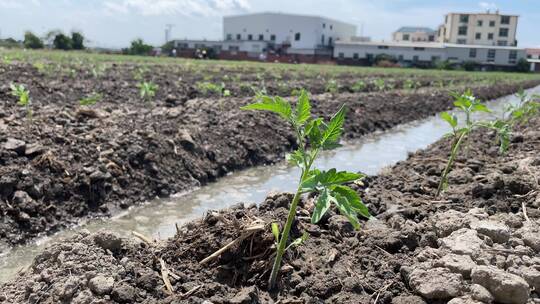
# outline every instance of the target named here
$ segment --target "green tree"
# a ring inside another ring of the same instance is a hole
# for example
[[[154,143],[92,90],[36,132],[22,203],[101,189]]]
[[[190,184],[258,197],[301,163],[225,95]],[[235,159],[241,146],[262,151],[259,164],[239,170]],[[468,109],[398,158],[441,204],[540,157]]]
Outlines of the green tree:
[[[27,31],[24,36],[24,41],[23,43],[25,48],[36,49],[40,49],[44,47],[43,41],[37,36],[36,35],[29,31]]]
[[[72,48],[75,50],[81,50],[85,49],[84,42],[85,39],[83,35],[79,32],[72,32],[71,41],[72,39]]]
[[[515,70],[519,72],[529,72],[530,70],[530,65],[528,61],[526,59],[522,58],[517,62],[515,69]]]
[[[132,40],[130,48],[128,50],[128,54],[133,55],[149,55],[153,48],[151,45],[145,44],[143,40],[139,38],[139,39]]]
[[[53,43],[54,48],[57,49],[65,50],[69,50],[73,48],[73,43],[70,37],[67,36],[61,33],[55,36]]]

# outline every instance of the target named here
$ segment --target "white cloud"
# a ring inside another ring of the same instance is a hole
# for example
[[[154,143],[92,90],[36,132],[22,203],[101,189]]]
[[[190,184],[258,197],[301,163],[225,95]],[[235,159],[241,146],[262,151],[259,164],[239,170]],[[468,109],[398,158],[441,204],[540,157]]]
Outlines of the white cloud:
[[[499,8],[498,7],[495,3],[491,2],[479,2],[479,4],[478,4],[481,8],[486,10],[491,9],[495,10]]]
[[[10,9],[17,8],[21,8],[23,7],[22,3],[19,2],[21,1],[13,0],[0,0],[0,8]]]
[[[161,0],[107,0],[103,5],[106,12],[113,13],[119,13],[123,14],[134,13],[146,16],[169,15],[181,15],[190,16],[194,15],[203,16],[214,16],[229,12],[247,10],[249,6],[248,0]]]

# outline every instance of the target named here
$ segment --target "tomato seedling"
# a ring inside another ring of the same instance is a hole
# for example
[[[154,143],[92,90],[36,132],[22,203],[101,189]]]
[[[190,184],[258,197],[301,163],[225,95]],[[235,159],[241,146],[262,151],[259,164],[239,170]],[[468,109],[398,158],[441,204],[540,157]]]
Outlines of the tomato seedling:
[[[345,184],[361,179],[365,175],[332,169],[323,171],[311,167],[321,151],[333,149],[340,146],[339,142],[343,131],[343,126],[345,119],[345,107],[341,107],[327,123],[321,118],[312,118],[311,107],[307,92],[303,90],[299,96],[294,110],[288,101],[278,96],[274,97],[258,94],[258,102],[241,107],[245,110],[254,110],[269,111],[277,114],[289,124],[296,134],[298,148],[287,157],[288,161],[302,170],[297,190],[292,200],[285,225],[281,234],[276,224],[272,224],[272,231],[277,241],[277,251],[269,281],[269,289],[274,288],[283,257],[286,250],[291,228],[296,215],[297,206],[302,194],[317,193],[318,196],[310,222],[317,224],[332,205],[336,206],[340,213],[347,217],[351,223],[357,230],[360,226],[358,216],[370,217],[369,211],[356,192]],[[300,244],[303,240],[295,240],[293,246]]]

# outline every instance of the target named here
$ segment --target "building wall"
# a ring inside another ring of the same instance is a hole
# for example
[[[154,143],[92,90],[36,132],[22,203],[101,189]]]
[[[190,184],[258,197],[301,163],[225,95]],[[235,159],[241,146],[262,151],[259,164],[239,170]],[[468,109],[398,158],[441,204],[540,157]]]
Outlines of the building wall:
[[[275,44],[290,44],[291,49],[313,49],[323,46],[328,46],[338,39],[342,39],[349,38],[356,35],[356,26],[342,22],[326,18],[313,16],[306,16],[272,13],[258,13],[245,15],[224,17],[223,26],[223,36],[224,40],[238,40],[236,35],[240,35],[240,40],[249,40],[249,35],[255,40],[259,40],[259,35],[262,35],[264,41],[271,41],[271,35],[275,35]],[[300,33],[300,39],[296,40],[295,34]]]
[[[401,32],[397,31],[393,33],[393,41],[398,42],[408,41],[413,42],[429,42],[430,40],[430,36],[433,36],[432,41],[436,41],[436,33],[426,32],[422,31],[416,32]],[[409,39],[404,39],[406,38],[407,35]]]
[[[501,15],[497,13],[493,14],[466,14],[452,13],[445,16],[445,23],[439,28],[438,41],[447,43],[462,44],[493,45],[498,45],[502,42],[509,46],[515,46],[517,25],[518,21],[518,16]],[[500,37],[500,28],[508,28],[508,37]],[[501,16],[508,16],[510,20],[509,24],[501,24]],[[459,29],[463,26],[467,27],[466,35],[460,34]],[[468,22],[461,22],[461,15],[468,15]],[[489,25],[493,21],[493,26]],[[490,34],[492,34],[492,38],[490,40]]]
[[[378,44],[344,43],[338,42],[335,47],[334,52],[334,58],[341,59],[350,59],[365,60],[369,58],[368,53],[373,58],[381,54],[385,54],[390,55],[403,62],[414,61],[428,62],[433,62],[437,60],[448,60],[453,63],[461,63],[471,61],[484,65],[513,66],[522,58],[526,58],[526,53],[524,49],[520,49],[508,47],[495,47],[491,48],[487,47],[440,44],[435,43],[430,46],[426,43],[422,44],[412,44],[408,46],[388,44]],[[495,50],[495,57],[491,59],[488,58],[489,50]],[[471,57],[471,49],[474,49],[476,53],[475,57]],[[515,55],[515,59],[509,59],[512,51]],[[380,48],[383,46],[388,48]]]

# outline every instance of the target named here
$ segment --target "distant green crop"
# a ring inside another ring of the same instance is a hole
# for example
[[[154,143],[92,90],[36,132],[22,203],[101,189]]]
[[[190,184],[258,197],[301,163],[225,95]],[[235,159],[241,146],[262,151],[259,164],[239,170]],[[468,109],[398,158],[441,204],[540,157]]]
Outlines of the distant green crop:
[[[367,86],[365,82],[362,80],[358,80],[353,84],[352,89],[355,92],[361,92],[365,90]]]
[[[102,95],[94,92],[94,93],[83,98],[79,101],[79,104],[83,106],[89,106],[94,105],[98,102],[102,100]]]
[[[216,84],[209,82],[200,82],[198,83],[197,84],[197,88],[202,94],[206,95],[211,94],[215,94],[219,96],[226,97],[232,96],[230,90],[226,89],[224,83]]]
[[[356,229],[361,227],[357,216],[370,217],[369,211],[355,191],[344,184],[356,181],[364,177],[365,175],[332,169],[324,171],[312,168],[314,161],[322,150],[329,150],[340,146],[339,141],[343,131],[343,126],[345,119],[345,108],[343,107],[333,116],[329,122],[324,122],[322,118],[312,118],[311,113],[311,107],[307,93],[303,90],[299,96],[294,110],[288,101],[278,96],[274,97],[263,95],[257,95],[258,102],[241,108],[245,110],[254,110],[269,111],[277,114],[291,126],[297,136],[298,149],[286,157],[288,161],[302,170],[297,190],[292,201],[285,225],[281,233],[277,224],[272,224],[272,232],[276,239],[277,251],[269,281],[269,288],[272,289],[275,285],[284,252],[292,245],[296,246],[305,240],[305,236],[294,241],[288,247],[289,234],[296,215],[296,209],[302,194],[317,193],[318,197],[311,219],[312,224],[318,223],[331,206],[335,205],[341,214],[345,215]]]
[[[387,87],[385,80],[381,78],[374,80],[373,83],[379,92],[380,91],[384,91]]]
[[[12,95],[18,98],[18,105],[19,105],[25,108],[27,113],[27,118],[30,122],[32,119],[32,112],[30,94],[29,90],[26,89],[24,85],[20,84],[11,84],[10,86]]]
[[[332,93],[330,94],[334,94],[338,93],[339,89],[339,85],[337,81],[334,79],[332,79],[328,81],[327,82],[325,85],[325,92]]]
[[[153,99],[154,98],[159,87],[155,84],[151,82],[142,82],[138,84],[138,85],[140,97],[146,102],[150,103]]]

